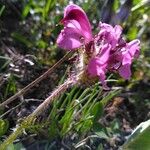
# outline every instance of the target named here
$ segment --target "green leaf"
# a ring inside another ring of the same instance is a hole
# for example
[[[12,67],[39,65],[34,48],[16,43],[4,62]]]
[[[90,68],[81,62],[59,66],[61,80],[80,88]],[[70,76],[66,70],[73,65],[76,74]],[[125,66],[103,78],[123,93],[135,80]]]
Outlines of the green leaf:
[[[133,0],[133,4],[136,5],[142,1],[140,0]]]
[[[3,5],[0,9],[0,17],[5,9],[5,6]]]
[[[4,94],[4,98],[6,98],[10,93],[14,94],[16,91],[17,90],[16,83],[15,79],[13,75],[12,74],[9,78],[8,83],[6,87],[5,93]]]
[[[46,18],[48,15],[50,11],[54,6],[56,2],[56,0],[47,0],[45,6],[43,13],[43,17]]]
[[[56,120],[52,120],[48,129],[49,134],[48,134],[50,139],[52,139],[56,138],[59,134],[58,122]]]
[[[113,10],[116,12],[118,9],[120,5],[120,2],[117,0],[115,0],[113,4]]]
[[[93,118],[93,116],[89,116],[91,115],[87,116],[89,115],[85,116],[82,118],[81,118],[80,122],[76,123],[75,128],[77,131],[83,134],[84,132],[88,132],[91,128],[93,124],[93,120],[92,122]]]
[[[0,137],[6,133],[8,129],[9,125],[9,122],[6,120],[4,120],[0,119]]]
[[[137,36],[138,31],[137,27],[134,26],[130,28],[128,32],[128,36],[127,34],[129,40],[132,40],[136,38]]]
[[[11,34],[12,37],[19,42],[27,46],[28,47],[32,47],[34,42],[32,44],[32,42],[28,40],[29,39],[24,36],[16,32],[15,32]]]
[[[131,135],[127,141],[123,146],[122,149],[125,150],[149,150],[150,148],[150,120],[146,121],[137,126],[136,128]]]
[[[62,129],[61,132],[63,136],[66,132],[67,132],[71,125],[71,122],[73,118],[73,114],[74,110],[73,109],[69,109],[65,111],[67,112],[65,114],[62,118],[59,123],[62,125]]]
[[[140,9],[145,7],[149,7],[149,0],[143,0],[139,2],[137,2],[137,4],[130,10],[133,12],[134,12]]]
[[[98,150],[104,150],[102,143],[101,145],[100,143],[97,149]]]
[[[103,104],[101,102],[97,102],[93,107],[91,111],[91,112],[94,117],[94,122],[98,121],[101,116],[102,116],[103,112]]]
[[[22,15],[23,18],[27,17],[28,13],[29,14],[31,7],[29,4],[28,5],[27,4],[23,10]]]
[[[38,42],[37,40],[36,46],[37,44],[38,48],[43,48],[44,49],[49,45],[43,40],[39,40]]]
[[[15,150],[15,148],[13,144],[10,144],[7,148],[7,150]]]
[[[110,100],[115,96],[121,92],[120,90],[116,90],[116,91],[109,92],[101,101],[101,102],[103,105],[103,106],[107,105]]]
[[[93,126],[93,130],[95,134],[99,136],[100,138],[107,139],[109,138],[107,134],[107,132],[106,128],[104,128],[101,124],[97,123],[96,122]]]
[[[24,147],[21,143],[16,143],[18,144],[10,144],[7,148],[6,150],[26,150]]]

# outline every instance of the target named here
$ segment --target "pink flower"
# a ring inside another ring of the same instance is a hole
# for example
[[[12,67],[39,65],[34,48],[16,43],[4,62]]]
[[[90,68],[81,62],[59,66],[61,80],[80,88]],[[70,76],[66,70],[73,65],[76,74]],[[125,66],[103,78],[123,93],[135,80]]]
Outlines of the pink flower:
[[[64,24],[64,28],[61,32],[57,39],[57,43],[61,48],[69,50],[75,49],[80,47],[81,45],[89,43],[92,39],[92,35],[91,26],[87,17],[86,13],[78,6],[74,4],[70,5],[69,5],[65,8],[64,17],[61,22]]]
[[[117,25],[113,28],[111,25],[105,23],[101,23],[101,21],[99,25],[100,29],[100,32],[98,34],[100,40],[104,40],[105,43],[107,43],[111,44],[112,48],[116,48],[115,47],[117,44],[120,38],[122,31],[122,30],[121,26]]]
[[[121,37],[122,29],[119,25],[117,25],[113,28],[112,26],[105,23],[100,23],[100,31],[94,40],[95,42],[95,55],[90,61],[88,65],[88,71],[91,76],[97,76],[99,77],[101,82],[104,87],[105,85],[105,81],[104,83],[105,77],[105,73],[108,71],[110,64],[111,66],[110,59],[112,55],[115,51],[116,46],[118,46],[118,42],[119,42]]]
[[[107,72],[106,66],[107,68],[107,64],[109,57],[109,55],[111,47],[110,44],[105,44],[107,45],[103,46],[100,52],[100,54],[95,57],[91,59],[88,65],[88,72],[89,72],[91,76],[99,76],[100,80],[102,83],[103,84],[104,84],[105,76],[106,70]]]
[[[99,23],[100,31],[94,38],[92,35],[91,26],[85,12],[78,6],[73,4],[68,6],[67,6],[64,13],[64,17],[61,22],[63,23],[64,27],[64,28],[59,35],[57,39],[57,44],[62,48],[69,50],[73,50],[79,48],[83,45],[84,45],[84,49],[82,53],[83,54],[84,53],[84,57],[82,63],[85,68],[80,69],[82,70],[83,69],[88,72],[89,76],[98,77],[99,77],[100,81],[101,81],[102,85],[106,87],[105,80],[105,74],[108,72],[112,72],[114,71],[119,73],[121,77],[125,79],[129,79],[131,75],[131,66],[133,59],[138,57],[139,56],[140,42],[139,40],[134,40],[128,43],[122,38],[121,33],[122,35],[122,30],[121,26],[117,25],[113,27],[111,25],[104,23]]]
[[[121,76],[126,79],[129,79],[131,75],[131,72],[130,67],[132,63],[132,61],[133,59],[138,57],[139,56],[140,42],[139,40],[134,40],[130,42],[126,44],[126,45],[121,51],[120,58],[121,56],[121,67],[119,68],[119,72],[120,76]]]

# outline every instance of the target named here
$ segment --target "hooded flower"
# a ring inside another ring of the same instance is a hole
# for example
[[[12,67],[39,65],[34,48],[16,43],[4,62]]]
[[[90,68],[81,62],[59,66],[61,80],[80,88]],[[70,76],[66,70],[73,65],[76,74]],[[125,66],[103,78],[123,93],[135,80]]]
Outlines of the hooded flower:
[[[80,47],[81,45],[89,43],[92,39],[91,25],[90,24],[86,14],[80,7],[74,4],[67,6],[64,13],[64,17],[61,22],[64,26],[64,28],[59,35],[57,39],[57,43],[61,48],[69,50],[75,49]]]
[[[73,50],[79,48],[83,45],[84,45],[84,50],[83,49],[78,52],[86,58],[81,59],[84,61],[80,64],[83,64],[84,68],[81,68],[88,74],[85,74],[94,77],[99,77],[100,81],[101,81],[102,85],[106,87],[105,80],[105,74],[108,72],[117,72],[125,79],[129,79],[131,75],[131,66],[133,59],[138,57],[139,56],[140,42],[139,40],[134,40],[128,43],[123,39],[121,35],[122,33],[122,29],[120,25],[115,25],[114,27],[110,25],[105,23],[101,23],[99,24],[100,30],[98,34],[93,37],[92,34],[91,30],[91,26],[85,12],[78,6],[73,4],[67,6],[64,13],[64,17],[61,22],[63,23],[64,27],[64,28],[59,35],[57,39],[57,43],[61,48],[69,50]],[[79,52],[83,50],[84,52]]]

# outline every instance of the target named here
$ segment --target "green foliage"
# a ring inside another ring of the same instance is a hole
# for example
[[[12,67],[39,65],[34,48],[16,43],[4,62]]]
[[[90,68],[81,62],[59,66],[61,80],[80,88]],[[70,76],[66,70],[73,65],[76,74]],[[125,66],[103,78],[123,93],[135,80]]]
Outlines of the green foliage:
[[[7,148],[6,150],[26,150],[24,147],[21,143],[16,143],[18,144],[10,144]]]
[[[0,7],[0,18],[2,14],[5,9],[5,5],[4,5]]]
[[[94,117],[94,123],[95,123],[99,120],[102,115],[104,110],[103,105],[101,102],[96,102],[93,107],[91,111],[91,112]]]
[[[0,119],[0,137],[4,135],[7,131],[9,126],[9,122],[6,120],[4,120]]]
[[[75,86],[73,87],[56,99],[49,110],[49,114],[48,118],[45,118],[44,123],[38,122],[31,126],[26,128],[27,131],[41,135],[47,131],[46,133],[50,140],[60,137],[63,138],[75,132],[81,137],[85,136],[91,131],[98,136],[98,137],[109,141],[112,136],[119,133],[120,123],[118,119],[114,119],[109,125],[109,127],[102,126],[99,121],[104,115],[105,106],[107,105],[112,98],[120,92],[119,90],[115,90],[102,92],[101,85],[97,84],[88,88],[84,88]],[[50,65],[57,61],[61,56],[60,50],[57,47],[55,43],[57,37],[62,27],[58,24],[62,18],[64,7],[69,4],[69,0],[59,0],[61,1],[53,0],[22,0],[22,5],[23,9],[21,11],[22,15],[19,19],[18,25],[16,30],[10,33],[13,42],[20,44],[25,52],[25,54],[31,54],[36,56],[43,65]],[[150,71],[149,67],[150,61],[149,24],[149,19],[150,9],[147,0],[133,0],[131,12],[129,7],[127,5],[129,17],[123,21],[118,21],[124,29],[123,32],[127,40],[132,40],[136,38],[139,38],[141,42],[141,54],[139,58],[132,67],[134,74],[129,82],[124,82],[121,78],[117,82],[113,82],[112,86],[125,85],[124,91],[128,91],[136,85],[137,89],[140,82],[147,82],[150,76]],[[76,0],[75,3],[79,5],[85,10],[92,25],[93,31],[99,30],[98,27],[98,23],[101,19],[102,9],[106,1],[89,0],[83,1]],[[140,113],[141,107],[147,108],[149,105],[149,100],[145,95],[150,93],[149,87],[148,89],[142,88],[133,93],[126,96],[134,102],[134,104]],[[8,80],[2,99],[14,94],[17,90],[16,81],[12,73]],[[5,74],[9,72],[7,69],[12,59],[7,55],[0,56],[0,72]],[[114,0],[112,6],[111,5],[113,11],[109,19],[117,19],[112,15],[117,14],[123,3],[119,0]],[[8,129],[7,124],[5,120],[0,120],[0,136],[5,135]],[[139,147],[143,138],[141,135],[147,136],[147,140],[149,139],[148,135],[145,135],[146,131],[138,135],[138,138],[134,138],[134,142],[138,145]],[[0,17],[2,18],[6,11],[5,4],[0,7]],[[16,149],[16,145],[11,144],[8,149]],[[99,144],[99,149],[103,149],[103,145]],[[110,7],[106,6],[106,11],[108,11]],[[61,83],[62,83],[66,77],[63,77]],[[1,27],[1,19],[0,21],[0,29]],[[149,132],[146,128],[147,134]],[[144,139],[143,143],[146,142]]]
[[[144,150],[149,150],[150,146],[150,120],[149,120],[147,121],[146,121],[137,126],[136,128],[131,135],[127,141],[123,146],[122,149],[125,150],[137,150],[135,149]]]
[[[15,79],[13,75],[10,75],[9,80],[8,78],[8,83],[6,87],[5,93],[4,94],[4,98],[8,97],[8,96],[11,92],[13,95],[16,91],[16,87],[17,89]]]
[[[32,47],[34,43],[33,43],[28,39],[24,36],[19,33],[14,32],[14,34],[13,32],[11,36],[15,39],[13,40],[15,40],[25,45],[29,48],[31,48]]]
[[[8,57],[2,56],[0,56],[0,64],[1,64],[0,68],[0,72],[4,71],[8,66],[11,61],[12,60]]]
[[[100,124],[99,123],[95,123],[93,127],[93,132],[98,136],[101,138],[105,139],[109,139],[109,136],[106,128]]]
[[[49,117],[51,121],[50,122],[50,126],[49,131],[52,132],[57,133],[60,137],[64,136],[70,132],[76,131],[79,133],[85,133],[91,130],[94,124],[99,120],[103,113],[103,103],[107,101],[107,102],[111,100],[119,91],[113,91],[107,94],[106,97],[102,98],[103,99],[100,98],[102,93],[100,92],[101,90],[98,83],[92,88],[88,88],[84,89],[84,90],[78,87],[74,87],[69,91],[63,95],[57,100],[54,101],[53,107],[50,113]],[[57,123],[57,127],[56,129],[56,125]]]
[[[56,0],[44,0],[46,1],[39,0],[37,1],[31,0],[27,3],[26,3],[22,13],[22,17],[24,18],[28,16],[29,13],[38,14],[42,15],[41,16],[42,21],[45,21],[46,18],[47,20],[50,12],[54,7],[56,3]]]

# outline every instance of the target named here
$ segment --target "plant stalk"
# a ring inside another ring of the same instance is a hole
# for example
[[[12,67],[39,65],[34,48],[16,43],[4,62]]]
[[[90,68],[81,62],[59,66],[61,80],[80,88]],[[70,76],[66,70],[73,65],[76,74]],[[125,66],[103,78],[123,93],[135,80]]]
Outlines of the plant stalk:
[[[48,107],[53,101],[55,99],[58,97],[70,87],[76,84],[77,80],[76,82],[73,78],[69,78],[69,79],[64,82],[64,83],[60,85],[52,92],[50,96],[43,101],[43,103],[42,103],[27,117],[23,121],[16,130],[16,131],[13,132],[0,146],[0,150],[6,150],[9,144],[13,143],[13,142],[16,138],[22,134],[23,130],[31,125],[32,125],[33,122],[36,118],[37,117],[44,111],[48,108]]]
[[[43,74],[28,85],[22,89],[14,95],[13,96],[9,98],[5,101],[0,104],[0,109],[1,109],[7,105],[12,102],[17,98],[20,96],[25,94],[30,89],[36,85],[44,79],[50,75],[50,72],[51,74],[54,70],[55,69],[63,63],[61,62],[63,62],[73,54],[73,52],[71,51],[69,52],[61,59],[49,69]]]

